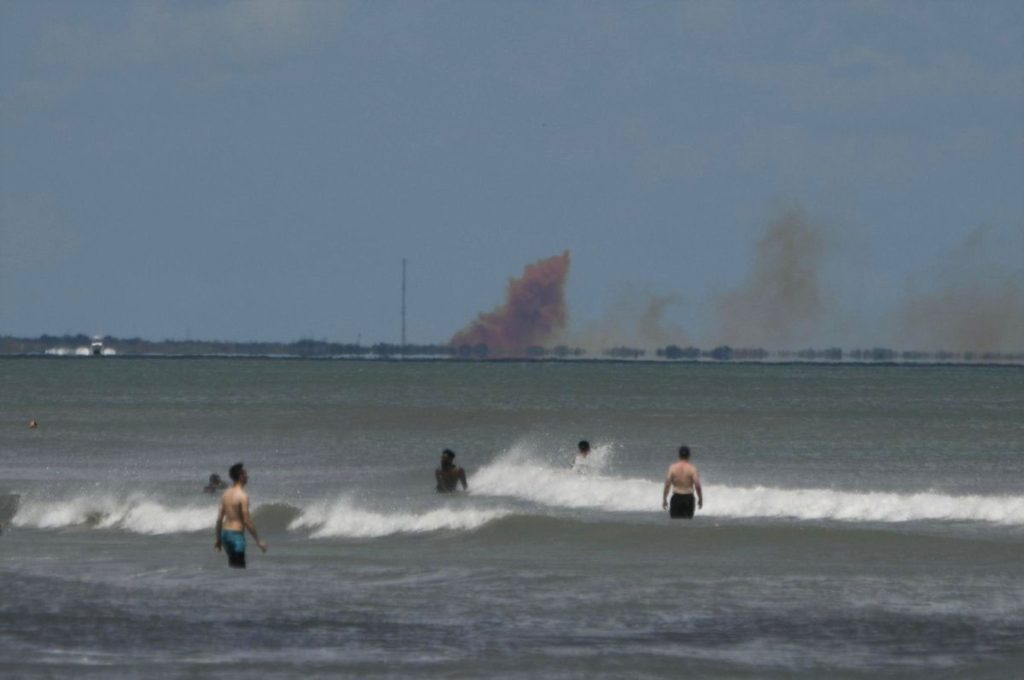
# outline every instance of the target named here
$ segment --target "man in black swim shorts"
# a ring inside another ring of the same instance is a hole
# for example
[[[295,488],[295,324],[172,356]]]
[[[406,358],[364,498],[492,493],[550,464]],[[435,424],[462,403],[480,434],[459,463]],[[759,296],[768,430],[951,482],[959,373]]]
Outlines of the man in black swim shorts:
[[[690,454],[690,448],[684,445],[679,448],[679,460],[669,467],[663,491],[663,509],[669,509],[671,518],[679,518],[692,519],[695,511],[695,500],[694,491],[696,491],[696,508],[702,508],[703,500],[702,490],[699,473],[696,467],[689,462]],[[668,495],[670,489],[672,490],[671,507],[669,506]]]

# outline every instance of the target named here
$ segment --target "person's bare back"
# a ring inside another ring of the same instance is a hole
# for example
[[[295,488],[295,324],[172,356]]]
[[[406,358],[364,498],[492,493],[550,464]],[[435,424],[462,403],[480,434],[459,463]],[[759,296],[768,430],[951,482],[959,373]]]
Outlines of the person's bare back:
[[[684,445],[679,448],[679,460],[671,465],[668,469],[663,491],[663,509],[670,509],[670,518],[693,518],[695,508],[702,508],[703,500],[703,495],[699,472],[695,466],[689,461],[690,455],[690,448]],[[672,490],[671,509],[669,505],[669,490]]]
[[[695,466],[686,460],[681,460],[672,464],[668,469],[667,478],[671,484],[673,492],[679,494],[692,494],[694,491],[694,485],[699,479],[699,475]]]

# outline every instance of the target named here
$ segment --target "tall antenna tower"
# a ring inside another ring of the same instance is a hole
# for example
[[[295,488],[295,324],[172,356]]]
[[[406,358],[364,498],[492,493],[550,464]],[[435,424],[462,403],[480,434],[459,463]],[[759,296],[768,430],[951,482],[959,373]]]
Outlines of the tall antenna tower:
[[[402,273],[401,296],[401,355],[404,356],[406,344],[406,266],[407,262],[404,257],[402,260]]]

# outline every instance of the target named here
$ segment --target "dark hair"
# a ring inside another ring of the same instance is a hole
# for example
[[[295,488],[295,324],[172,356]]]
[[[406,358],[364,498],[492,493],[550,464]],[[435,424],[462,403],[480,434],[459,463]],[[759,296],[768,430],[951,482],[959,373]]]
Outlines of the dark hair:
[[[449,449],[444,449],[442,453],[443,456],[448,456],[454,458],[456,454],[451,450]]]
[[[238,462],[229,468],[229,475],[232,480],[237,483],[240,480],[244,467],[242,462]]]
[[[590,449],[590,445],[588,441],[586,440],[581,440],[578,444],[578,448],[581,450],[588,450]]]
[[[690,448],[686,445],[681,445],[678,451],[680,459],[686,460],[690,458]]]

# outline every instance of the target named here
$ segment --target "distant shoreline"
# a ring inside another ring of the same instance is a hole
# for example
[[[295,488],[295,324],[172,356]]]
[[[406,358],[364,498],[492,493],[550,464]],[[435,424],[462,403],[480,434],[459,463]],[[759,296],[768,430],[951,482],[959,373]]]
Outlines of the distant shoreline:
[[[922,351],[873,347],[848,350],[836,347],[771,351],[761,348],[747,348],[722,345],[709,349],[671,345],[654,349],[619,346],[595,352],[564,345],[552,347],[532,346],[516,352],[493,352],[485,345],[412,344],[402,345],[386,343],[368,345],[311,340],[289,342],[246,342],[183,340],[150,341],[139,338],[91,337],[80,334],[29,338],[0,336],[0,358],[105,359],[147,358],[329,360],[353,361],[478,362],[624,363],[635,364],[684,364],[833,365],[953,365],[976,366],[983,365],[1024,366],[1024,352]]]
[[[395,363],[510,364],[518,363],[583,365],[588,364],[686,366],[780,366],[859,367],[997,367],[1024,369],[1024,361],[923,361],[911,360],[877,361],[847,359],[838,361],[803,359],[765,359],[761,360],[741,359],[734,360],[642,358],[630,359],[595,357],[571,358],[528,358],[481,358],[402,356],[317,356],[238,354],[126,354],[98,357],[67,355],[63,356],[40,353],[0,354],[0,361],[83,361],[94,362],[155,360],[168,361],[182,360],[205,361],[262,361]]]

